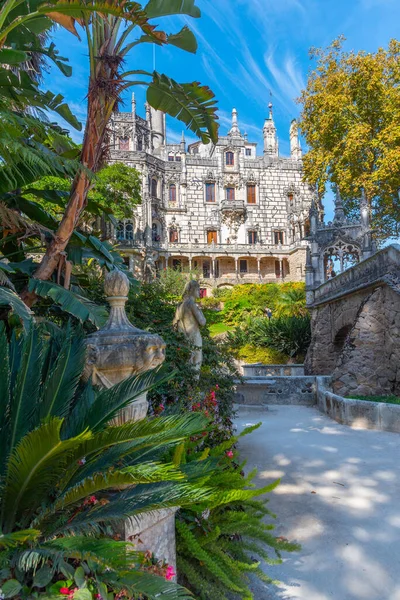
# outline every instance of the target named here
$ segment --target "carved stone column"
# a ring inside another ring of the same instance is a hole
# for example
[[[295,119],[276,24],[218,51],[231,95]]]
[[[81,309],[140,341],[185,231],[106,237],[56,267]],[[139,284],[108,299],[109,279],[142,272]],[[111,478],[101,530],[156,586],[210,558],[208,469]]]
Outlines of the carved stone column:
[[[85,371],[85,378],[92,377],[93,384],[108,388],[133,375],[148,371],[161,364],[165,359],[165,343],[161,337],[136,328],[129,322],[125,310],[125,305],[128,299],[129,281],[125,274],[117,269],[106,275],[104,289],[111,309],[108,321],[103,328],[87,337],[87,361]],[[146,513],[125,522],[125,539],[136,539],[136,545],[139,551],[151,550],[157,558],[165,560],[175,568],[176,564],[175,535],[175,508]],[[143,394],[122,410],[115,420],[116,424],[120,425],[130,421],[137,421],[146,417],[148,408],[147,393]]]

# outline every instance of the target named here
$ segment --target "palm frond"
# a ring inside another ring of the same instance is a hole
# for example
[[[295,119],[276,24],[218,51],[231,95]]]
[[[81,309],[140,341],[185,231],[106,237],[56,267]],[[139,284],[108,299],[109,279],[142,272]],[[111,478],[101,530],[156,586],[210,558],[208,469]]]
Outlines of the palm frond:
[[[7,534],[0,534],[0,549],[9,549],[14,548],[27,542],[33,542],[38,538],[40,534],[40,530],[30,529],[20,530]]]
[[[24,511],[29,507],[31,512],[36,506],[42,502],[43,495],[50,492],[66,470],[74,450],[84,441],[90,439],[91,434],[87,432],[83,433],[76,437],[61,441],[60,434],[62,419],[53,419],[26,435],[10,455],[3,490],[2,530],[7,533],[11,531],[17,519],[21,524],[27,520]]]
[[[104,306],[97,305],[86,298],[72,292],[53,282],[40,280],[32,278],[29,283],[29,291],[33,291],[39,296],[46,298],[50,298],[55,302],[61,306],[64,311],[74,316],[82,322],[89,321],[99,327],[105,324],[107,317],[107,312]]]
[[[17,315],[21,321],[26,331],[29,329],[33,319],[33,314],[27,306],[13,290],[0,287],[0,306],[8,306],[12,308],[13,313]]]

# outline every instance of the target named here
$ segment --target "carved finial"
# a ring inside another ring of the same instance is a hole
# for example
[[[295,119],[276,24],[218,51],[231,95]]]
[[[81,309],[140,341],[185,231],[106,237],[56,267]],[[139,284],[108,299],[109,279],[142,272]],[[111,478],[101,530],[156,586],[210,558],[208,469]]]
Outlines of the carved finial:
[[[268,106],[269,108],[269,120],[273,120],[273,105],[271,101]]]
[[[345,215],[343,207],[342,198],[341,198],[339,186],[337,184],[336,189],[335,200],[334,223],[338,224],[342,223],[345,219]]]
[[[116,269],[107,274],[105,278],[104,287],[105,293],[108,298],[117,297],[127,297],[129,292],[129,288],[130,286],[128,277],[121,271]]]

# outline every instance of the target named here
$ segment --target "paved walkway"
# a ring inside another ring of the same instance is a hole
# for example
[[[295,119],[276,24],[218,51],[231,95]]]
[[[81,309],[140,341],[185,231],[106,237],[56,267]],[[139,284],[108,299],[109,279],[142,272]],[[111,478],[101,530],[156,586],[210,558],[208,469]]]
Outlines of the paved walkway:
[[[287,554],[283,565],[266,569],[269,574],[283,582],[279,588],[268,587],[261,583],[254,584],[255,600],[400,600],[400,434],[353,429],[338,424],[313,408],[290,406],[270,406],[266,408],[240,408],[237,421],[238,432],[247,424],[262,421],[262,427],[240,441],[242,457],[248,459],[247,469],[257,466],[259,483],[263,485],[281,476],[282,482],[270,495],[270,509],[277,514],[277,534],[302,543],[301,553]]]

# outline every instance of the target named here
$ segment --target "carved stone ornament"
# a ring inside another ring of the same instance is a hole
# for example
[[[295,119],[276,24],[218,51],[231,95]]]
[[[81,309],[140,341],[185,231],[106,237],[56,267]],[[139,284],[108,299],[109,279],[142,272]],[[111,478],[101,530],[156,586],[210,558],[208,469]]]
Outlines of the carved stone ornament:
[[[104,287],[111,310],[108,321],[103,328],[87,337],[87,359],[84,374],[85,379],[91,377],[94,385],[108,388],[133,375],[147,371],[160,365],[165,359],[165,343],[160,336],[146,332],[135,327],[129,322],[125,310],[125,305],[128,299],[129,281],[126,275],[117,269],[106,275]],[[121,416],[115,421],[124,422],[143,418],[147,415],[148,403],[145,394],[123,410]]]

